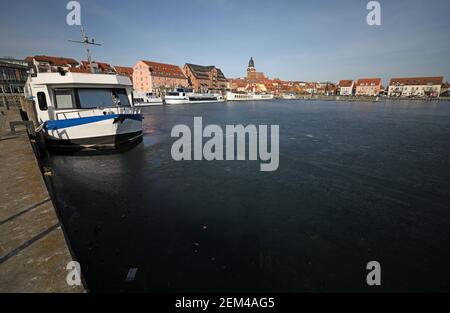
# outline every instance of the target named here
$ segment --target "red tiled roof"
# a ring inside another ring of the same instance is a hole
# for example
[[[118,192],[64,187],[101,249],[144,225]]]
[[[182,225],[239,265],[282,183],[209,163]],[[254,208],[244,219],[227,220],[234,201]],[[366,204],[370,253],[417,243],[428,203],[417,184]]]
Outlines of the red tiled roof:
[[[55,66],[77,65],[78,65],[78,63],[75,59],[62,57],[44,56],[30,56],[25,59],[28,63],[32,63],[33,59],[39,62],[47,62]]]
[[[353,80],[342,80],[339,82],[339,86],[342,87],[352,87],[353,83]]]
[[[147,66],[149,66],[151,72],[153,76],[165,77],[172,78],[186,79],[186,77],[182,71],[179,66],[168,64],[159,63],[155,62],[142,60]]]
[[[390,85],[426,85],[430,84],[435,85],[441,85],[443,82],[443,77],[441,76],[439,77],[421,77],[401,78],[392,78],[390,82]]]
[[[118,66],[114,66],[115,69],[117,73],[125,75],[129,75],[129,76],[133,75],[133,68],[129,67]]]
[[[217,72],[217,77],[219,81],[223,81],[226,80],[226,79],[222,71],[218,68],[213,65],[209,66],[205,66],[188,63],[187,64],[186,62],[185,67],[189,68],[194,77],[198,79],[204,79],[209,80],[209,73],[215,69]]]
[[[364,78],[362,79],[358,79],[358,81],[356,83],[356,87],[361,86],[369,86],[373,85],[377,86],[381,86],[381,78]]]
[[[248,83],[247,79],[229,79],[228,82],[237,86],[237,88],[242,88],[246,87],[249,83]]]

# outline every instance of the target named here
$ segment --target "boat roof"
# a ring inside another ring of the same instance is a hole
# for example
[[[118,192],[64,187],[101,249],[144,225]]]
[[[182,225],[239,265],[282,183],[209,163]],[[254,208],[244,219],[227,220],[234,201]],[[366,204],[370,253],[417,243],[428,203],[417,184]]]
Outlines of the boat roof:
[[[124,75],[104,74],[76,73],[66,72],[64,76],[59,73],[51,73],[39,73],[35,76],[32,76],[30,82],[31,85],[112,85],[129,86],[133,86],[129,77]]]

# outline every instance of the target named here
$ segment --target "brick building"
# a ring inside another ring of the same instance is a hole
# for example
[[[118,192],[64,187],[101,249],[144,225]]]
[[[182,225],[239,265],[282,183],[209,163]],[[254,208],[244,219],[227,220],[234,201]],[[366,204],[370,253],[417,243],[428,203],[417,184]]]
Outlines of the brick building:
[[[189,85],[197,92],[206,91],[225,91],[227,84],[227,80],[222,71],[214,66],[204,66],[186,63],[182,70],[186,76],[188,80]]]
[[[267,81],[268,80],[266,76],[261,72],[257,72],[255,66],[253,58],[251,56],[251,58],[248,65],[247,72],[247,79],[249,82],[250,83],[263,83]]]
[[[185,75],[179,66],[154,62],[150,61],[140,60],[133,68],[133,85],[135,90],[145,92],[151,92],[169,90],[179,87],[188,87],[188,81]]]

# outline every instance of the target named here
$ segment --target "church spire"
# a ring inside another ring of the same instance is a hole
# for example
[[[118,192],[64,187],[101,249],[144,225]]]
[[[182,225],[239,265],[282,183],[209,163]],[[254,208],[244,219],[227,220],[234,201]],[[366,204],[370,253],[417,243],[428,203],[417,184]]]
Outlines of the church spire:
[[[250,58],[252,59],[250,59],[248,67],[251,68],[255,68],[253,57]]]

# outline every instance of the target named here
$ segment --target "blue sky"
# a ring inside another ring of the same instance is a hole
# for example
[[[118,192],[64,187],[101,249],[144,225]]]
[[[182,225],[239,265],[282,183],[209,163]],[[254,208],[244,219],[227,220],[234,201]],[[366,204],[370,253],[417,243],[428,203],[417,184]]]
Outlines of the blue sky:
[[[277,77],[288,80],[322,81],[371,77],[414,76],[442,75],[450,79],[449,57],[450,53],[450,0],[381,0],[382,26],[368,26],[366,22],[368,0],[298,0],[294,1],[212,0],[173,0],[155,1],[81,0],[82,12],[82,21],[90,35],[104,46],[92,48],[94,59],[118,65],[131,66],[140,59],[144,59],[181,65],[187,62],[221,67],[227,77],[244,76],[249,57],[253,55],[258,71],[262,71],[272,78]],[[85,59],[83,47],[69,43],[66,39],[80,39],[79,28],[66,25],[66,1],[49,0],[31,1],[16,0],[3,5],[0,14],[0,56],[12,56],[22,58],[30,55],[41,54],[73,57],[78,60]]]

